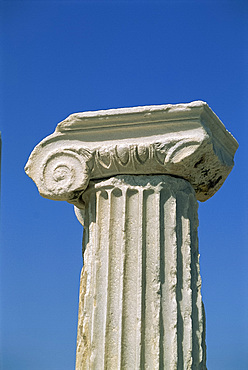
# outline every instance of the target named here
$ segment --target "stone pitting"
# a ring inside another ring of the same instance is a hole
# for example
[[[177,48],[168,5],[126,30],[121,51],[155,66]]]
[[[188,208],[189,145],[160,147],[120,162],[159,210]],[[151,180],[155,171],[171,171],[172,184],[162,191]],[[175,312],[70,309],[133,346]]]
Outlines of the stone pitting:
[[[148,176],[119,175],[108,179],[92,181],[83,195],[85,206],[85,219],[83,247],[84,253],[84,266],[82,270],[79,304],[77,354],[76,369],[164,369],[195,369],[206,370],[205,318],[201,295],[201,278],[199,272],[199,261],[197,232],[198,222],[197,212],[198,206],[192,186],[186,180],[166,175]]]
[[[78,113],[71,115],[65,120],[59,123],[54,133],[42,141],[33,151],[25,168],[28,175],[35,181],[42,196],[56,200],[66,200],[81,208],[80,197],[87,187],[90,180],[104,178],[122,174],[167,174],[181,177],[189,181],[195,190],[197,199],[201,201],[207,200],[221,187],[233,166],[233,157],[238,145],[236,141],[205,102],[198,101],[187,104],[168,105],[113,109],[104,111]],[[58,175],[58,168],[63,169],[63,176]]]
[[[76,370],[101,369],[180,369],[191,369],[206,370],[205,317],[201,294],[201,280],[199,268],[197,199],[203,201],[211,197],[222,185],[232,168],[234,153],[239,145],[206,103],[198,101],[185,104],[125,108],[73,114],[57,126],[55,133],[44,139],[33,151],[26,166],[26,172],[35,182],[42,196],[56,200],[65,200],[75,205],[76,215],[80,223],[84,225],[83,248],[83,265],[80,290],[76,366]]]

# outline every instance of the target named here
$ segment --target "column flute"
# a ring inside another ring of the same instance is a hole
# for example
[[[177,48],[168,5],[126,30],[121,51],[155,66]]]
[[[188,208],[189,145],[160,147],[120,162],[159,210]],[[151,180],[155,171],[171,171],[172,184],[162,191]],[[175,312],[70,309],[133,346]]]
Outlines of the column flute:
[[[35,182],[41,195],[50,199],[67,201],[74,204],[77,217],[84,226],[83,249],[84,264],[82,269],[80,289],[76,369],[206,369],[205,319],[201,293],[201,279],[199,269],[197,200],[206,201],[221,187],[233,166],[233,158],[238,145],[236,141],[205,102],[197,101],[187,104],[135,107],[73,114],[57,125],[55,133],[47,137],[34,149],[25,168],[27,173]]]

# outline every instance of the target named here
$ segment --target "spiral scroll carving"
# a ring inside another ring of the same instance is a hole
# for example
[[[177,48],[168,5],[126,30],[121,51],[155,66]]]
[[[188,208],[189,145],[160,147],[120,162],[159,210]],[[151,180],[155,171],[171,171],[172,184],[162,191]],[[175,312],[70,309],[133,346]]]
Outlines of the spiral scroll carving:
[[[84,153],[75,151],[68,149],[64,149],[63,151],[50,153],[49,157],[44,161],[42,168],[42,173],[41,180],[43,184],[43,187],[46,193],[50,194],[54,197],[55,196],[59,199],[67,199],[71,197],[72,192],[85,189],[87,187],[89,180],[89,167],[88,163],[90,159],[90,155],[88,152]]]
[[[123,108],[108,111],[86,112],[72,114],[65,120],[59,123],[54,133],[46,138],[33,150],[25,167],[26,173],[36,184],[41,195],[46,198],[58,200],[65,200],[75,205],[81,209],[80,199],[90,180],[97,180],[118,175],[150,175],[165,174],[183,178],[191,183],[197,195],[197,200],[204,201],[210,198],[222,185],[233,167],[233,157],[238,145],[236,141],[205,102],[198,101],[186,104]]]
[[[177,142],[173,141],[165,143],[161,143],[157,142],[148,144],[138,144],[120,145],[98,148],[92,151],[87,148],[61,148],[50,153],[43,163],[40,180],[42,185],[40,190],[43,195],[52,199],[65,200],[77,204],[76,198],[85,190],[90,179],[118,174],[122,172],[127,173],[145,173],[154,167],[154,163],[159,164],[158,171],[163,171],[174,163],[178,163],[192,154],[199,146],[198,142],[190,140],[181,140]]]

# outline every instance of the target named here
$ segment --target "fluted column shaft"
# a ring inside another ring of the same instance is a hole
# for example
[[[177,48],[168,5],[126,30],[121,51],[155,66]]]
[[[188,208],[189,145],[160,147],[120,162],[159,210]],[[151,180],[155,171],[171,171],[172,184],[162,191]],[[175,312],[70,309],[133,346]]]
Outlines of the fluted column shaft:
[[[81,280],[77,353],[77,369],[128,369],[166,369],[170,370],[193,369],[205,369],[205,343],[204,314],[200,291],[201,283],[199,271],[197,231],[197,200],[205,201],[214,195],[223,184],[234,164],[233,160],[238,144],[206,102],[196,101],[187,104],[165,105],[122,108],[73,114],[57,125],[55,132],[44,139],[33,150],[25,167],[26,172],[36,184],[41,195],[46,198],[74,203],[79,222],[84,223],[84,264]]]
[[[85,206],[83,250],[84,248],[84,266],[82,270],[80,294],[76,369],[169,369],[206,369],[205,328],[204,311],[201,296],[201,280],[199,272],[199,260],[197,231],[198,223],[197,211],[198,207],[194,190],[187,180],[166,175],[146,176],[134,176],[122,175],[99,181],[91,181],[90,185],[83,195]]]

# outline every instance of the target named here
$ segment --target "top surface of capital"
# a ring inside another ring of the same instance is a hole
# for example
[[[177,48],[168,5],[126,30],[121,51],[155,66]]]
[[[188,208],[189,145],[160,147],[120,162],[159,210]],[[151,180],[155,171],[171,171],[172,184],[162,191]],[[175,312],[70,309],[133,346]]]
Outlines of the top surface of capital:
[[[207,200],[221,187],[233,166],[233,158],[238,146],[236,141],[205,102],[197,101],[186,104],[164,105],[114,109],[91,112],[76,113],[59,123],[54,133],[46,138],[37,145],[31,154],[25,169],[27,173],[35,182],[41,195],[48,198],[58,200],[66,200],[79,206],[78,199],[81,193],[87,188],[89,180],[109,177],[121,174],[149,175],[162,174],[167,174],[181,177],[189,181],[195,190],[197,199],[201,201]]]

